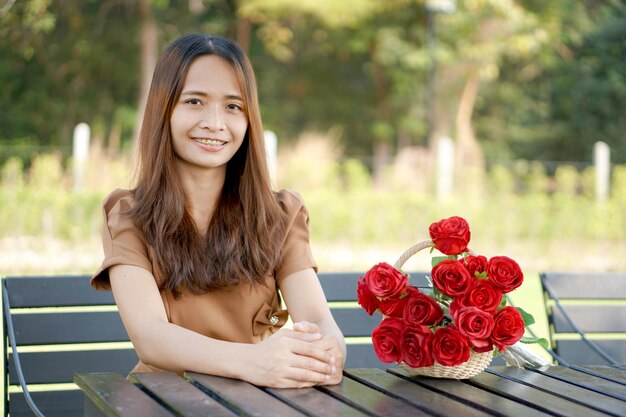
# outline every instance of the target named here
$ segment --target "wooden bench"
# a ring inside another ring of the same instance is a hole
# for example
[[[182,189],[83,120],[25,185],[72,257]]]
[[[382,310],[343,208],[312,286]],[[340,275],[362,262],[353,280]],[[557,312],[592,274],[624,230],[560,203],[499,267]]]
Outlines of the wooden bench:
[[[560,363],[566,365],[626,365],[626,273],[579,273],[545,272],[540,275],[547,311],[552,347]]]
[[[138,360],[119,316],[111,292],[94,290],[89,284],[89,275],[71,276],[38,276],[8,277],[2,279],[2,293],[4,305],[3,328],[5,337],[4,354],[6,367],[5,377],[4,416],[10,411],[12,417],[34,415],[20,387],[20,372],[36,407],[47,417],[63,417],[82,416],[83,403],[82,395],[73,382],[74,373],[109,372],[127,374]],[[377,360],[371,345],[371,331],[381,320],[379,313],[369,317],[356,302],[356,284],[361,273],[320,273],[319,277],[333,314],[346,337],[348,348],[347,368],[368,367],[384,368],[390,366]],[[411,275],[414,285],[428,286],[424,273]],[[18,355],[13,354],[12,345],[16,348]]]
[[[4,345],[3,350],[6,368],[4,380],[4,416],[10,411],[11,417],[34,416],[21,390],[18,373],[22,373],[33,401],[46,417],[63,417],[82,416],[83,396],[72,382],[74,374],[107,371],[127,374],[138,361],[118,313],[111,292],[95,291],[89,284],[89,276],[38,276],[34,277],[10,277],[2,279]],[[18,351],[17,357],[11,348],[13,345]]]

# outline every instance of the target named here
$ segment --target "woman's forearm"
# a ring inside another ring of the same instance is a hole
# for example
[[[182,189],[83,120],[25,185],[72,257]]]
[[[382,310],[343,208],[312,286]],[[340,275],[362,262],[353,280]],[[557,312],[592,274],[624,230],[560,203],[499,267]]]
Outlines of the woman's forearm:
[[[248,358],[252,356],[253,345],[240,343],[228,342],[210,338],[171,323],[163,322],[154,322],[143,327],[141,331],[133,335],[133,343],[140,359],[144,364],[167,370],[178,372],[191,371],[234,378],[243,379],[242,361],[233,358]]]

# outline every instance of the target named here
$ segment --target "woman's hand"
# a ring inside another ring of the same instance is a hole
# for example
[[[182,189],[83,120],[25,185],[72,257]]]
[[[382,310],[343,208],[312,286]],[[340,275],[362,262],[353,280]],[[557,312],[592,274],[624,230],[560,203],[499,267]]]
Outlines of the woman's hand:
[[[326,381],[320,383],[319,385],[332,385],[340,383],[342,379],[342,374],[344,362],[343,351],[339,342],[335,337],[327,335],[323,337],[310,342],[314,344],[328,352],[330,356],[330,363],[332,367],[332,373]],[[321,331],[316,324],[303,321],[301,322],[294,323],[293,330],[303,334],[317,334]]]
[[[336,378],[336,366],[331,363],[333,355],[320,333],[315,328],[307,326],[305,330],[282,329],[260,343],[249,345],[253,351],[243,359],[247,368],[241,378],[256,385],[280,388],[300,388],[323,384]]]
[[[327,380],[321,383],[320,385],[333,385],[341,383],[343,375],[344,359],[343,351],[339,342],[336,337],[327,335],[320,340],[313,343],[321,348],[326,350],[331,356],[331,364],[333,368],[332,373]]]

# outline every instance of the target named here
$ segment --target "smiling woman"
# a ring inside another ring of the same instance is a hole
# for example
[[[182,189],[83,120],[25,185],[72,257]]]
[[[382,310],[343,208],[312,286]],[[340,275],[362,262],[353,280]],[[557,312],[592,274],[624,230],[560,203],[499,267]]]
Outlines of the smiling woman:
[[[329,309],[316,274],[317,267],[309,245],[308,212],[300,196],[291,190],[272,191],[266,164],[262,128],[253,69],[244,53],[233,41],[219,36],[188,35],[170,44],[156,65],[139,141],[139,162],[136,186],[131,190],[115,190],[104,201],[105,223],[103,233],[104,261],[91,280],[95,289],[112,290],[123,321],[140,360],[134,371],[187,370],[242,379],[255,384],[276,387],[301,387],[341,382],[346,345]],[[295,324],[291,330],[283,327],[289,315]],[[289,310],[282,310],[279,289]]]

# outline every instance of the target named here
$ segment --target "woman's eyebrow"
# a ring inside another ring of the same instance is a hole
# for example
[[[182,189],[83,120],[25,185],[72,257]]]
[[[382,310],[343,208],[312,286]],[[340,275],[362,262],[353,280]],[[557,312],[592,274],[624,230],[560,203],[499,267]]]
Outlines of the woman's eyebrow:
[[[208,97],[208,93],[201,91],[192,90],[188,91],[183,91],[180,96],[195,96]],[[236,94],[227,94],[223,97],[230,100],[236,100],[243,101],[243,99],[240,95]]]

